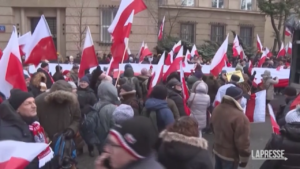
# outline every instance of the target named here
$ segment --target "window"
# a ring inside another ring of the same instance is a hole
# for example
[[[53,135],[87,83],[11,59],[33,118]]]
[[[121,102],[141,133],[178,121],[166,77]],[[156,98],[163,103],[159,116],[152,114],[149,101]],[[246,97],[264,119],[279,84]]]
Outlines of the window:
[[[48,17],[46,17],[46,20],[48,24],[49,28],[51,32],[55,47],[57,50],[57,27],[56,18]],[[31,30],[31,32],[35,32],[34,31],[40,19],[40,17],[36,17],[38,18],[30,18]]]
[[[181,24],[180,29],[180,38],[183,40],[190,42],[190,43],[194,43],[195,41],[195,25],[193,24]]]
[[[112,41],[110,33],[109,34],[108,29],[112,22],[117,12],[117,9],[115,8],[105,8],[101,10],[101,31],[100,29],[101,35],[101,42],[104,43],[111,43]]]
[[[182,6],[194,6],[194,0],[182,0]]]
[[[224,8],[224,0],[212,0],[212,7],[217,8]]]
[[[251,10],[252,8],[252,0],[241,0],[241,9],[244,10]]]
[[[251,47],[253,44],[253,27],[249,26],[241,26],[240,29],[240,37],[243,41],[244,44]]]
[[[225,25],[211,25],[211,41],[214,41],[221,44],[224,41],[225,37]]]

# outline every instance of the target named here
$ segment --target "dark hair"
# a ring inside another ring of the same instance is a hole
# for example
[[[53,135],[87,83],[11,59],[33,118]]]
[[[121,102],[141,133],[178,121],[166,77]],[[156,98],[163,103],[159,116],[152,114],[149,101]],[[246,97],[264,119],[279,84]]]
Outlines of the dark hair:
[[[160,84],[155,86],[152,88],[152,90],[150,96],[152,98],[154,98],[162,100],[166,99],[168,95],[168,91],[166,87],[166,86]]]
[[[186,116],[182,116],[184,117],[180,117],[177,121],[176,119],[175,123],[170,126],[169,126],[167,130],[170,132],[174,132],[177,133],[190,137],[199,137],[199,134],[198,123],[196,119],[192,117]]]
[[[292,97],[297,95],[297,91],[296,88],[295,88],[291,86],[287,86],[284,90],[284,95]]]

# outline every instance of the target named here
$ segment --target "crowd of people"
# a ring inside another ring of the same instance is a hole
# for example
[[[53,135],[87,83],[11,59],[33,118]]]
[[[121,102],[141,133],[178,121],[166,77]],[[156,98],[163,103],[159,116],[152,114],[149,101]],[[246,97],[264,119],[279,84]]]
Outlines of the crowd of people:
[[[56,65],[56,72],[52,75],[49,71],[49,66],[48,62],[42,62],[36,73],[29,72],[27,65],[23,69],[29,73],[24,74],[27,86],[28,93],[17,89],[11,89],[10,98],[0,97],[0,140],[13,140],[25,142],[37,142],[36,133],[31,130],[32,126],[38,125],[46,140],[54,150],[56,134],[62,134],[65,139],[74,140],[76,147],[77,156],[83,155],[84,145],[88,147],[89,155],[93,157],[100,154],[95,163],[95,169],[211,169],[234,169],[247,166],[250,155],[250,122],[244,114],[245,101],[250,98],[250,94],[262,90],[267,90],[266,104],[274,99],[274,84],[278,83],[278,78],[273,78],[267,69],[262,76],[264,82],[258,87],[251,86],[255,73],[248,72],[248,65],[245,60],[241,60],[236,63],[236,69],[242,72],[244,81],[240,82],[240,76],[232,75],[229,81],[226,76],[226,71],[222,71],[218,77],[203,74],[199,63],[186,79],[190,94],[187,103],[190,110],[190,115],[186,112],[180,76],[177,72],[171,73],[165,81],[161,81],[157,85],[150,89],[151,71],[144,67],[138,76],[135,76],[131,65],[127,63],[119,79],[114,78],[111,73],[104,72],[99,66],[91,72],[86,69],[84,77],[78,78],[78,66],[71,57],[69,61],[73,66],[71,70],[63,70],[60,65]],[[297,99],[297,90],[290,86],[284,89],[283,93],[286,98],[286,106],[282,106],[276,117],[279,124],[282,128],[281,135],[273,134],[265,149],[284,149],[288,161],[265,161],[260,169],[294,169],[300,166],[299,158],[300,154],[300,114],[298,109],[290,109],[291,103]],[[61,161],[54,158],[41,168],[46,169],[55,169],[68,166],[72,167],[81,162],[67,158]],[[214,165],[208,148],[208,141],[202,137],[202,133],[214,134],[213,149],[215,163]],[[25,169],[39,169],[39,158],[35,158]],[[221,95],[220,103],[216,101],[216,95]],[[272,59],[266,61],[270,67]],[[278,64],[284,64],[280,60]]]

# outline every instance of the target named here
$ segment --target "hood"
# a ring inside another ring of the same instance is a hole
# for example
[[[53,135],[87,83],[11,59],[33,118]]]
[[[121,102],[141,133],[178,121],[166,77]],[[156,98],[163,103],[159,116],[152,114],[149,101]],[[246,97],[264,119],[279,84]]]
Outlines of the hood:
[[[163,145],[159,151],[163,151],[164,155],[176,161],[176,163],[185,163],[189,161],[195,157],[200,151],[207,151],[208,147],[208,141],[203,138],[194,137],[190,137],[177,133],[173,132],[169,132],[165,130],[161,132],[159,137],[162,139]]]
[[[228,104],[242,111],[243,111],[245,110],[241,107],[240,103],[239,103],[233,98],[227,95],[224,95],[222,99],[221,104]]]
[[[9,100],[6,100],[0,104],[0,119],[2,119],[9,122],[22,122],[22,120],[20,116],[15,112],[13,108],[8,101]]]
[[[300,123],[292,123],[290,124],[285,124],[282,128],[280,132],[285,136],[291,140],[298,142],[300,142]]]
[[[98,94],[97,92],[98,97],[101,101],[108,102],[114,104],[119,104],[119,102],[118,93],[116,88],[112,83],[108,82],[102,82],[98,87]]]
[[[66,102],[75,104],[75,103],[79,102],[77,100],[77,96],[73,93],[72,92],[72,87],[69,83],[64,80],[57,80],[52,86],[49,93],[44,93],[46,94],[45,99],[46,102],[54,102],[60,104],[66,103]]]
[[[204,83],[206,82],[201,81],[196,87],[195,92],[198,93],[203,93],[207,94],[208,90],[208,86]]]
[[[127,64],[124,66],[124,70],[128,70],[126,69],[131,68],[132,70],[132,65],[131,64]]]
[[[38,72],[36,73],[35,73],[31,79],[30,84],[38,88],[39,86],[40,88],[40,84],[41,82],[46,83],[47,81],[46,75],[42,72]]]
[[[134,76],[134,72],[132,68],[128,68],[124,70],[124,76],[127,77],[133,77]]]
[[[145,104],[145,108],[151,110],[155,110],[153,111],[159,110],[164,108],[168,108],[168,105],[166,100],[162,100],[153,98],[150,98],[146,100]]]

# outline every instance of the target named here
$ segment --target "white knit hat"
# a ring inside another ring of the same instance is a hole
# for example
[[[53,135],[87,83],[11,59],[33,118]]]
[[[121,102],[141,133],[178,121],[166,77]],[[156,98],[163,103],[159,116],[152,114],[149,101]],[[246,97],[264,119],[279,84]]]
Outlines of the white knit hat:
[[[286,123],[300,122],[300,105],[297,105],[297,107],[295,109],[291,110],[286,114],[285,119]]]

